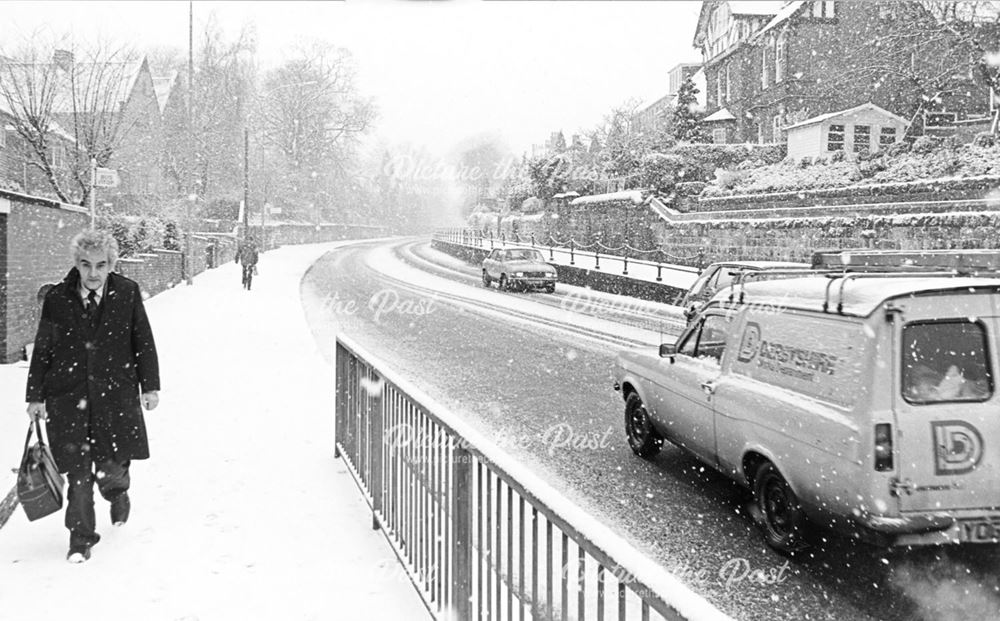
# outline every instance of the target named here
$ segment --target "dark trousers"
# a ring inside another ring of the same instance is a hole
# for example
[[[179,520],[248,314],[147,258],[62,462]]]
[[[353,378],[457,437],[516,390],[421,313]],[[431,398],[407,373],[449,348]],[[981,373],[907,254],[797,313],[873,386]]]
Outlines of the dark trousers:
[[[243,264],[243,270],[242,281],[244,288],[249,289],[251,288],[252,281],[253,275],[254,265],[249,265]]]
[[[96,472],[93,463],[88,470],[67,472],[68,488],[65,524],[70,531],[70,546],[94,545],[101,539],[96,532],[95,509],[93,490],[95,481],[102,497],[110,502],[128,490],[130,484],[129,469],[130,461],[119,464],[110,460],[96,465]]]

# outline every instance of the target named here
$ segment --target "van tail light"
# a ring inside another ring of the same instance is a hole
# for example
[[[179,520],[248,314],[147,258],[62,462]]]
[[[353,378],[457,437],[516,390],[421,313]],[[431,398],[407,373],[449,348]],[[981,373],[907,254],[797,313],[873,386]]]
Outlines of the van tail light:
[[[880,423],[875,425],[874,442],[874,466],[875,470],[881,472],[894,470],[893,457],[892,430],[890,423]]]

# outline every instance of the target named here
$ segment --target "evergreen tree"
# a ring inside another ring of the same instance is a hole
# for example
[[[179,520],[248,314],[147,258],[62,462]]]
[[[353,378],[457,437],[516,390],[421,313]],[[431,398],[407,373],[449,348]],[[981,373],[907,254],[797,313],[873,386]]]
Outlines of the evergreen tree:
[[[697,94],[700,92],[689,77],[682,84],[678,93],[677,105],[673,115],[673,125],[674,133],[677,139],[692,142],[705,142],[705,134],[697,110]]]

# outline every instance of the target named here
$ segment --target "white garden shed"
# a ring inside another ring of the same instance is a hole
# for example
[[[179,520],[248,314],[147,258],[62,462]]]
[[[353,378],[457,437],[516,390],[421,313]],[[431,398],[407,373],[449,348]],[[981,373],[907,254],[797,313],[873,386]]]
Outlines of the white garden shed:
[[[872,103],[866,103],[849,109],[817,116],[786,127],[788,156],[796,160],[806,157],[829,157],[833,152],[844,151],[848,159],[852,159],[858,153],[866,149],[872,153],[901,140],[909,123],[903,118]]]

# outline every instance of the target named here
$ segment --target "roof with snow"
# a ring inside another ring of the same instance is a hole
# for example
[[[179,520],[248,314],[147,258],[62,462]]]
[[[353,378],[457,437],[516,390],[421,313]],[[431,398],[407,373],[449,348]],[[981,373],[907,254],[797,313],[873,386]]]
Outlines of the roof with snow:
[[[726,108],[722,108],[701,120],[704,122],[716,122],[734,120],[736,117]]]
[[[751,37],[751,41],[757,41],[765,34],[790,19],[806,2],[801,0],[796,1],[787,2],[783,8],[774,16],[772,20]]]
[[[146,61],[144,57],[140,60],[128,62],[90,63],[74,63],[74,69],[82,72],[85,80],[98,82],[98,87],[103,91],[114,85],[114,92],[100,93],[101,97],[95,97],[93,93],[87,96],[88,101],[100,107],[99,112],[118,112],[128,100],[135,87]],[[53,98],[52,111],[56,114],[71,114],[73,110],[73,99],[68,80],[61,80]]]
[[[738,19],[745,16],[756,17],[775,15],[781,10],[785,2],[769,1],[731,1],[726,3],[732,16]],[[700,11],[693,44],[698,48],[707,28],[709,15],[718,3],[714,2],[702,2],[702,6]]]
[[[869,110],[893,119],[905,125],[909,125],[909,121],[902,117],[869,102],[848,109],[822,114],[782,128],[786,130],[823,122],[838,117],[851,115],[865,110]]]
[[[735,287],[737,297],[742,289],[744,303],[771,304],[780,307],[823,312],[826,303],[828,312],[837,312],[838,304],[843,303],[841,314],[868,317],[886,301],[896,298],[937,293],[959,293],[1000,292],[1000,279],[996,278],[911,276],[887,277],[881,274],[849,279],[845,282],[840,278],[835,278],[831,284],[831,277],[820,275],[749,283]],[[733,286],[720,291],[713,297],[713,301],[726,301],[734,291]],[[844,286],[840,295],[842,281]]]
[[[585,196],[577,198],[571,201],[570,205],[582,205],[603,203],[617,201],[629,201],[635,204],[642,204],[643,201],[642,192],[635,190]]]
[[[175,69],[165,76],[155,77],[152,78],[153,86],[159,109],[162,115],[170,95],[176,85],[179,74]]]

